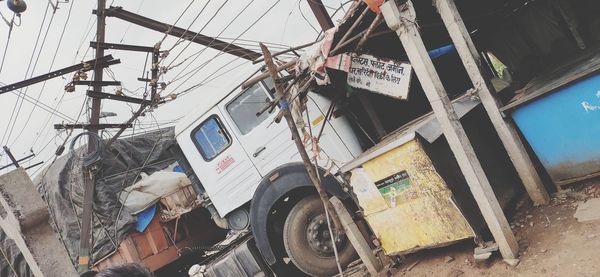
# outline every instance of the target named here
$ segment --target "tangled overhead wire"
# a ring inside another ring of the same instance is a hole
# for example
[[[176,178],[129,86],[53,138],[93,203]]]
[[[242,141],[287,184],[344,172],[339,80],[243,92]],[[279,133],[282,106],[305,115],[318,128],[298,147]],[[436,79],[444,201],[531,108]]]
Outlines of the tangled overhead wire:
[[[82,132],[73,138],[70,144],[70,154],[78,158],[83,161],[83,165],[86,167],[92,166],[92,165],[101,160],[102,153],[104,146],[101,138],[98,134],[91,132]],[[89,141],[95,143],[94,151],[85,155],[81,156],[77,155],[75,147],[78,140],[84,136],[89,136],[94,139]]]

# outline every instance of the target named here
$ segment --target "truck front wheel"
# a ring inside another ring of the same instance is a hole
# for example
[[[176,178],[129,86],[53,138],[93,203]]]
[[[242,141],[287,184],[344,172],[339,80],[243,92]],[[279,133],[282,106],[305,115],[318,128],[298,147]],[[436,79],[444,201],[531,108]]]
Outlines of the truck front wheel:
[[[285,222],[283,236],[285,248],[288,255],[292,262],[302,271],[313,276],[331,276],[338,273],[338,269],[332,243],[334,240],[337,250],[340,263],[343,268],[356,258],[356,253],[346,236],[337,232],[332,224],[334,239],[332,240],[329,231],[323,204],[319,197],[315,195],[311,195],[300,200],[291,210]]]

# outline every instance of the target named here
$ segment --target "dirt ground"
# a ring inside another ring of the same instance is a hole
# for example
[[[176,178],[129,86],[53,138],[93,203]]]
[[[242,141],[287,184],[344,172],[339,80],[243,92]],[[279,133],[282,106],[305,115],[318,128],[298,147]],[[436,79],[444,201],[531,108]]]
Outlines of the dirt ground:
[[[581,223],[573,216],[579,204],[587,200],[600,197],[600,182],[596,181],[592,184],[582,184],[571,190],[567,190],[553,196],[551,205],[540,207],[536,207],[526,204],[518,210],[511,223],[520,245],[520,263],[514,267],[509,265],[502,260],[499,253],[495,253],[489,260],[482,263],[475,263],[473,256],[474,243],[467,242],[444,248],[425,251],[407,257],[400,267],[394,270],[393,276],[446,276],[450,277],[465,276],[600,276],[600,220]]]

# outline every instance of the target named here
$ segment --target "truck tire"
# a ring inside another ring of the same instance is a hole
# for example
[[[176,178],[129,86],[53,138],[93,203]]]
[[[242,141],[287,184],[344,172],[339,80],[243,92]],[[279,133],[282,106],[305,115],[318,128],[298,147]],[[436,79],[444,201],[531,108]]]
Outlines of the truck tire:
[[[310,195],[299,201],[291,210],[285,222],[283,236],[285,248],[288,255],[291,260],[300,270],[309,275],[316,276],[332,276],[338,273],[338,268],[332,246],[332,242],[326,220],[325,210],[322,202],[318,196],[314,195]],[[337,235],[335,228],[333,231],[336,238],[336,244],[339,258],[342,269],[356,258],[356,253],[351,244],[348,240],[345,235]]]

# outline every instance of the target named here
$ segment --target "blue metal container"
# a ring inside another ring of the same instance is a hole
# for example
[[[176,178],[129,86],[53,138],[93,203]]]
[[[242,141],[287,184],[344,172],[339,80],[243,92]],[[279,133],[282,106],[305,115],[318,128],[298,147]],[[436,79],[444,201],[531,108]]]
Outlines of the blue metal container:
[[[555,183],[561,185],[600,175],[600,73],[594,73],[570,83],[514,108],[512,117]]]

